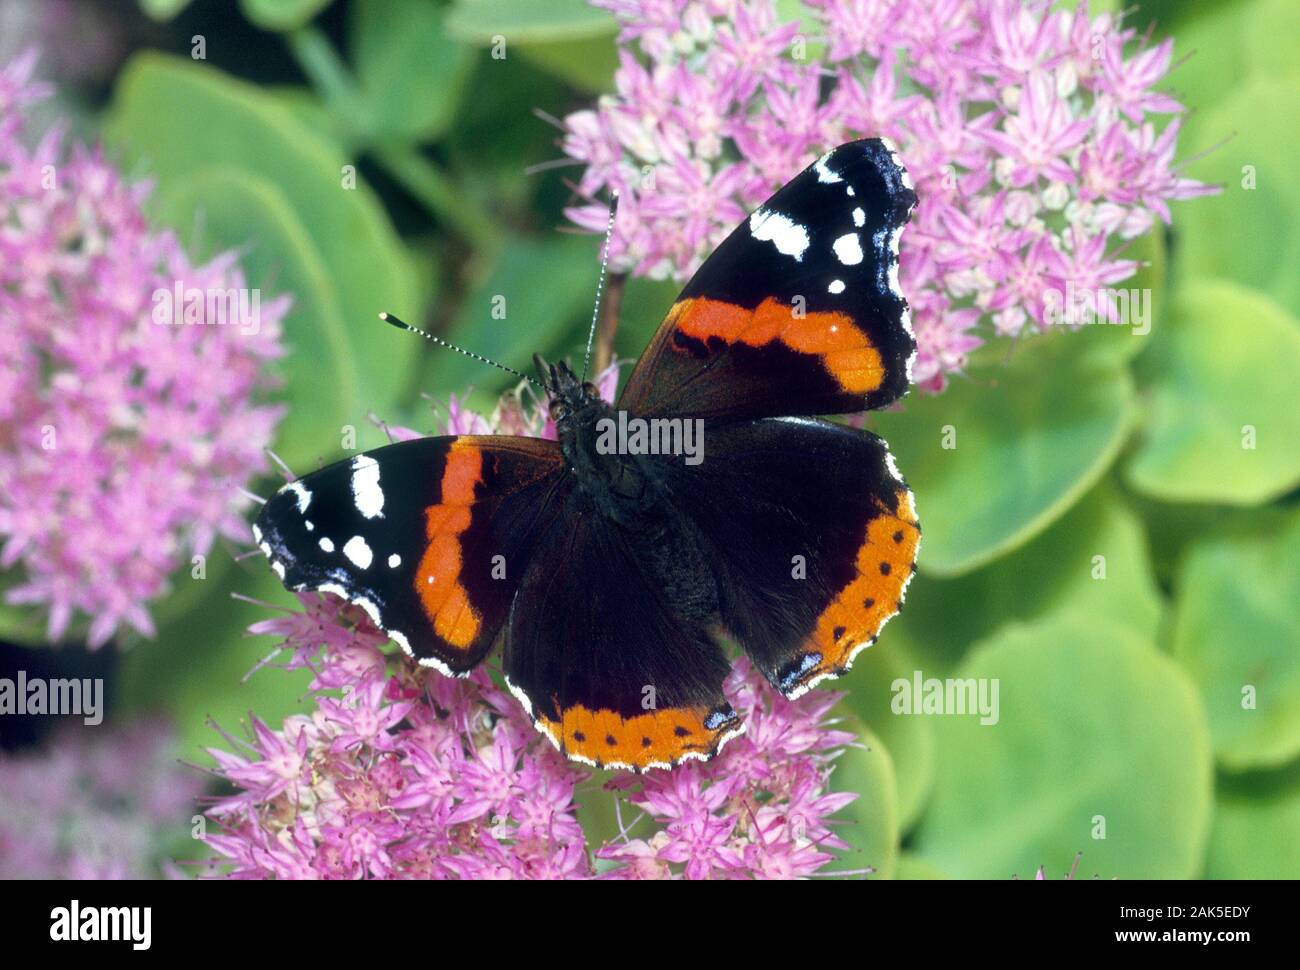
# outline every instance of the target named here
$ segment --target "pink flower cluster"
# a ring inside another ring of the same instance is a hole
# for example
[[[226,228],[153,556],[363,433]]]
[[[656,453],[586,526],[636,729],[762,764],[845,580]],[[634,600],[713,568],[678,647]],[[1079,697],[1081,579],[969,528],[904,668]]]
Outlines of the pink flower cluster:
[[[217,803],[209,812],[225,832],[208,836],[210,845],[232,864],[230,875],[246,878],[565,878],[588,873],[586,846],[575,815],[574,788],[584,778],[540,737],[512,698],[481,670],[463,681],[447,678],[382,651],[387,640],[362,613],[331,596],[300,594],[303,610],[254,625],[250,632],[277,635],[292,653],[287,667],[311,667],[317,708],[309,715],[290,717],[278,732],[254,719],[252,740],[238,743],[241,754],[212,749],[220,773],[241,790]]]
[[[92,648],[105,644],[124,623],[147,637],[154,629],[146,604],[166,592],[169,576],[188,555],[206,554],[218,534],[243,542],[247,534],[239,488],[265,467],[264,447],[269,444],[283,409],[253,402],[268,388],[263,362],[280,354],[279,333],[288,298],[257,300],[258,315],[234,325],[185,325],[179,309],[167,326],[156,313],[176,291],[217,295],[250,293],[232,252],[199,266],[191,263],[172,234],[151,229],[140,210],[148,186],[126,184],[97,148],[62,149],[62,133],[55,129],[28,149],[22,108],[47,92],[30,81],[36,57],[29,53],[0,71],[0,542],[0,569],[12,570],[6,601],[45,607],[49,640],[63,638],[77,612],[90,618],[85,636]]]
[[[180,767],[176,762],[174,738],[169,728],[156,721],[141,721],[123,728],[86,730],[80,727],[57,734],[53,741],[35,753],[0,754],[0,879],[138,879],[180,874],[167,858],[185,842],[203,781],[197,772]]]
[[[1170,70],[1172,41],[1149,47],[1115,15],[1053,9],[1048,0],[807,0],[816,23],[782,22],[773,0],[591,0],[615,13],[621,25],[617,93],[565,119],[564,152],[586,164],[579,190],[592,201],[569,211],[572,221],[596,232],[604,229],[607,207],[592,197],[606,187],[621,193],[611,259],[616,268],[658,278],[685,278],[743,217],[819,154],[854,137],[886,136],[898,146],[921,201],[903,240],[900,280],[910,302],[919,349],[914,379],[929,390],[939,391],[988,333],[1018,334],[1027,323],[1081,323],[1050,294],[1109,287],[1136,271],[1136,261],[1118,258],[1125,242],[1150,231],[1155,217],[1169,221],[1168,202],[1215,191],[1180,175],[1174,158],[1182,106],[1157,88]],[[1110,312],[1103,292],[1096,297],[1103,317]]]
[[[452,679],[410,663],[359,610],[330,595],[299,594],[302,609],[256,624],[249,632],[278,637],[291,655],[286,667],[312,669],[315,711],[287,719],[278,731],[255,719],[250,740],[226,738],[238,753],[212,749],[220,775],[237,788],[209,811],[223,831],[208,838],[231,876],[246,878],[592,878],[791,878],[819,872],[845,844],[831,833],[829,817],[857,796],[827,791],[832,762],[854,738],[825,722],[839,695],[815,691],[792,703],[773,691],[742,659],[726,683],[728,697],[748,729],[709,764],[691,763],[668,772],[612,776],[604,793],[589,787],[581,797],[624,799],[657,829],[648,833],[639,817],[608,844],[594,848],[578,822],[579,789],[589,772],[564,758],[532,725],[519,703],[482,667],[466,679]],[[489,419],[451,399],[444,426],[449,433],[529,433],[555,437],[544,411],[520,392],[506,395]],[[618,377],[616,364],[597,379],[603,395],[612,400]],[[394,439],[417,437],[410,429],[391,428]]]

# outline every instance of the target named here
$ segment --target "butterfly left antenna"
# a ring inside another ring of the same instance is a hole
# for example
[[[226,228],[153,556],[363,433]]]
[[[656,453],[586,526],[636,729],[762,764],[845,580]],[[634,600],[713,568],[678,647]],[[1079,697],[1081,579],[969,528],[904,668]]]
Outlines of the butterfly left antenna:
[[[582,379],[585,382],[589,368],[595,334],[597,327],[602,296],[606,278],[612,232],[619,201],[619,194],[614,190],[611,199],[596,296],[586,349]]]
[[[492,366],[528,381],[536,386],[541,387],[538,381],[521,372],[483,356],[464,349],[445,340],[435,335],[410,325],[391,314],[385,312],[379,314],[379,318],[390,325],[422,337],[438,345],[456,352],[475,360]]]

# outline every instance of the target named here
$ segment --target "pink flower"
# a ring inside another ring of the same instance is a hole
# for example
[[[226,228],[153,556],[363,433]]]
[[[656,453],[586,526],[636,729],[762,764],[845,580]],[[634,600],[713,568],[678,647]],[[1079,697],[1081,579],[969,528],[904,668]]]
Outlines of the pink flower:
[[[1038,71],[1029,76],[1024,86],[1014,97],[1018,104],[1018,110],[1006,118],[1001,129],[983,132],[983,138],[1013,164],[1003,167],[1006,183],[1018,188],[1037,183],[1041,179],[1060,182],[1074,182],[1074,170],[1067,160],[1068,154],[1083,141],[1094,123],[1090,117],[1074,118],[1069,101],[1057,94],[1057,79],[1052,75]]]
[[[247,532],[239,488],[261,471],[282,408],[256,403],[269,389],[264,364],[281,353],[278,334],[288,299],[259,301],[259,314],[227,326],[185,325],[174,293],[199,293],[197,311],[206,314],[206,295],[248,291],[233,253],[200,265],[190,262],[172,234],[150,229],[140,209],[148,187],[126,184],[97,149],[77,147],[65,154],[56,130],[28,150],[21,109],[46,90],[30,81],[36,58],[27,54],[0,72],[0,569],[14,571],[7,602],[38,605],[48,612],[47,637],[58,641],[79,613],[90,618],[86,638],[92,649],[105,643],[124,625],[147,637],[154,631],[147,604],[168,591],[168,577],[191,555],[207,553],[218,535],[244,542]]]
[[[328,596],[300,594],[303,611],[276,628],[290,654],[286,666],[312,668],[316,707],[311,715],[290,717],[278,732],[254,719],[252,737],[238,742],[239,754],[212,748],[218,772],[238,789],[219,800],[208,812],[223,830],[207,839],[234,878],[337,878],[570,877],[590,874],[582,834],[575,817],[575,787],[586,775],[564,760],[532,726],[521,709],[482,669],[463,681],[446,678],[385,652],[386,639],[363,614]]]
[[[900,282],[911,303],[919,347],[915,380],[937,392],[990,331],[1014,335],[1028,322],[1045,323],[1045,269],[1057,263],[1088,277],[1110,277],[1137,264],[1104,260],[1114,242],[1147,232],[1156,217],[1169,221],[1168,202],[1216,191],[1180,175],[1174,162],[1178,119],[1154,127],[1152,116],[1181,114],[1182,105],[1157,90],[1171,66],[1171,42],[1148,47],[1114,15],[1052,9],[1050,0],[805,0],[821,23],[804,39],[796,22],[782,22],[773,0],[691,3],[681,0],[592,0],[613,12],[620,24],[621,63],[614,96],[566,118],[562,149],[586,164],[579,190],[590,200],[569,210],[573,222],[596,233],[604,230],[607,207],[595,198],[605,188],[621,192],[610,260],[616,268],[658,278],[686,279],[738,220],[822,152],[854,137],[885,136],[895,140],[917,188],[920,204],[902,239]],[[1103,237],[1101,245],[1072,248],[1074,232]],[[808,57],[814,38],[826,42],[821,58]]]

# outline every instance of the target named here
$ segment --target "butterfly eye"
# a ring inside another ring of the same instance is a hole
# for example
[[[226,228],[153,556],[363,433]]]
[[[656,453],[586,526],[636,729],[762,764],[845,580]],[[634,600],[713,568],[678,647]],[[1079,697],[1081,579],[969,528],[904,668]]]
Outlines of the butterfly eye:
[[[552,399],[549,404],[549,412],[552,420],[557,422],[568,416],[569,409],[566,403],[558,399]]]
[[[592,382],[585,382],[583,385],[583,389],[584,395],[590,398],[599,398],[600,394],[599,389]]]

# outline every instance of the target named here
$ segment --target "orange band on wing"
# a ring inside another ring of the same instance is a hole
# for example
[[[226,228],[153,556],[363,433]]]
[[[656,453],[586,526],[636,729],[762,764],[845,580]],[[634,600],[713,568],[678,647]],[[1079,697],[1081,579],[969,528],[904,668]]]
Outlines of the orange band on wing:
[[[467,648],[478,633],[480,621],[460,580],[462,564],[460,536],[469,527],[476,486],[482,482],[482,452],[474,446],[453,443],[448,453],[441,483],[441,502],[426,508],[426,532],[428,543],[415,579],[416,590],[438,636],[454,647]]]
[[[688,758],[709,759],[740,727],[739,717],[728,707],[711,713],[703,708],[670,708],[625,718],[609,710],[590,710],[580,704],[562,711],[560,723],[543,717],[536,722],[569,757],[586,761],[600,767],[619,766],[638,771],[651,767],[671,766]]]
[[[806,312],[796,316],[793,308],[769,296],[753,310],[729,302],[698,298],[687,299],[675,304],[670,313],[676,316],[676,328],[687,336],[705,342],[710,338],[756,347],[779,341],[795,351],[820,357],[829,372],[848,393],[866,393],[880,388],[884,378],[884,368],[880,352],[849,315],[836,312]]]
[[[886,622],[899,611],[906,588],[913,573],[919,545],[920,532],[911,492],[901,488],[897,493],[897,512],[884,511],[868,525],[866,538],[856,557],[857,574],[818,617],[804,655],[808,660],[797,681],[785,689],[788,693],[799,692],[818,680],[841,675],[850,667],[857,652],[872,643]]]

